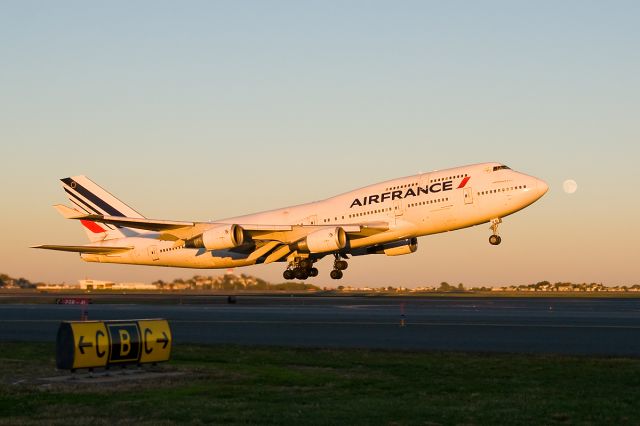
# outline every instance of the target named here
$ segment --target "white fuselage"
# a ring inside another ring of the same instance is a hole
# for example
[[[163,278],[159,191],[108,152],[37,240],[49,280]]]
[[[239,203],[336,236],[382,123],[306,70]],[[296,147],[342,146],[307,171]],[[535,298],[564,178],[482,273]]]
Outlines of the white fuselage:
[[[387,230],[372,235],[349,240],[349,251],[358,249],[477,225],[512,214],[528,206],[540,198],[549,189],[542,180],[510,169],[497,163],[483,163],[427,173],[381,182],[320,201],[212,222],[245,225],[304,225],[322,227],[375,223],[383,223],[389,226]],[[124,253],[108,255],[82,254],[82,258],[87,261],[110,263],[120,263],[197,268],[227,268],[261,263],[261,259],[249,259],[247,254],[232,250],[212,250],[192,249],[176,246],[174,241],[159,241],[157,233],[145,232],[135,236],[107,241],[104,245],[123,246],[135,246],[134,250]]]

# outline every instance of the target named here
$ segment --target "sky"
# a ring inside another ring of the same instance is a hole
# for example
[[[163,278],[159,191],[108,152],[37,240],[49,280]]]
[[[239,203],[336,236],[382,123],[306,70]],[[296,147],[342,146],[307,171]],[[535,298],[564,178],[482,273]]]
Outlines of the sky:
[[[640,3],[636,1],[402,1],[171,1],[52,2],[4,0],[0,17],[0,242],[0,272],[37,281],[73,283],[83,278],[146,282],[202,274],[219,275],[226,271],[87,264],[73,254],[33,250],[31,244],[85,244],[85,235],[78,223],[64,220],[50,206],[67,201],[57,179],[84,173],[148,217],[179,220],[211,220],[313,201],[391,178],[485,161],[496,161],[549,182],[550,191],[534,205],[503,220],[500,247],[488,245],[489,225],[420,238],[417,253],[399,257],[373,256],[353,259],[340,284],[356,286],[416,286],[463,282],[466,286],[525,284],[546,280],[631,285],[640,283],[638,255],[640,199],[637,193],[640,123]],[[280,283],[284,263],[235,270]],[[338,285],[328,277],[331,259],[320,261],[320,276],[311,282],[321,286]],[[569,196],[561,189],[565,179],[575,179],[579,189]]]

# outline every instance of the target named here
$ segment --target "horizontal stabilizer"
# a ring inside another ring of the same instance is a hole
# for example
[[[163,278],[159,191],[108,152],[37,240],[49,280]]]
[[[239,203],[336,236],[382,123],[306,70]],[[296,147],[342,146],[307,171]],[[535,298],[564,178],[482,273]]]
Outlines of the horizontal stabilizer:
[[[165,231],[178,229],[180,228],[194,226],[194,222],[173,221],[148,219],[142,218],[132,218],[96,215],[84,215],[71,218],[114,225],[122,227],[132,228],[153,231]]]
[[[120,247],[98,246],[78,246],[56,245],[41,245],[37,246],[32,246],[31,248],[45,249],[52,250],[68,252],[72,252],[92,254],[112,254],[119,253],[131,250],[134,247]]]
[[[74,209],[61,204],[58,204],[53,206],[64,218],[69,219],[75,219],[80,218],[86,215],[87,214]]]

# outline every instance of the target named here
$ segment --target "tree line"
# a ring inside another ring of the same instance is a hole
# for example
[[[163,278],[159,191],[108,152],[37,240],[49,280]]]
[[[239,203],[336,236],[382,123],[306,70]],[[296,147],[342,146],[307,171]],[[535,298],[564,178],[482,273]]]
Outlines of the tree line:
[[[38,283],[31,283],[28,279],[24,278],[13,278],[6,274],[0,274],[0,287],[7,287],[16,286],[22,288],[36,288]]]

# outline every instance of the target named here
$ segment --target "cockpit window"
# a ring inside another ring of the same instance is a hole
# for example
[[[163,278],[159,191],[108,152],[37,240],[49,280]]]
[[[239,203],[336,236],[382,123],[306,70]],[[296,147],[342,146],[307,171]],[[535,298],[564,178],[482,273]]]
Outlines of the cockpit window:
[[[493,171],[496,171],[504,169],[509,169],[510,171],[510,167],[509,167],[505,165],[501,165],[499,166],[495,166],[493,167]]]

